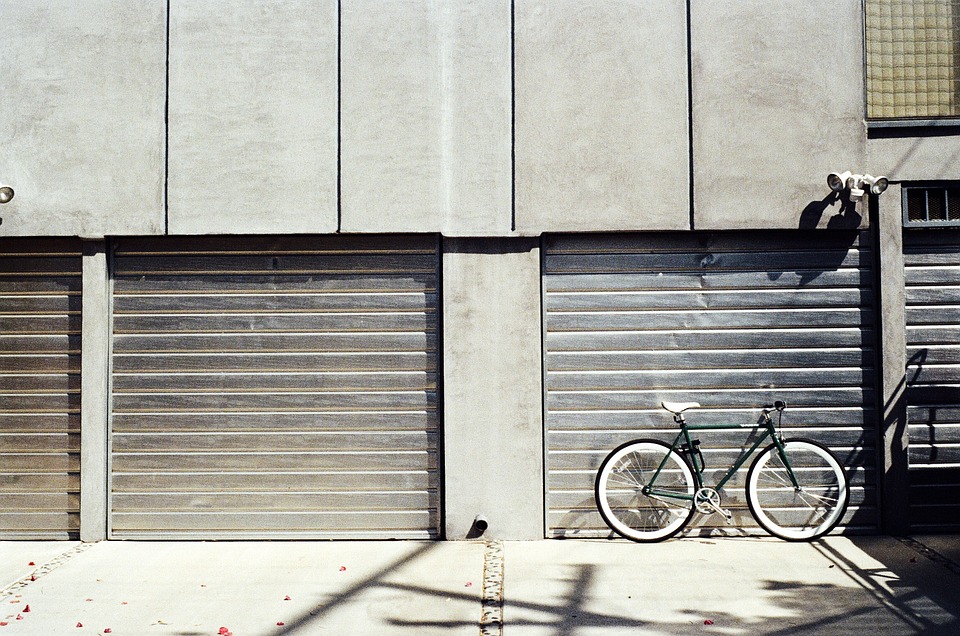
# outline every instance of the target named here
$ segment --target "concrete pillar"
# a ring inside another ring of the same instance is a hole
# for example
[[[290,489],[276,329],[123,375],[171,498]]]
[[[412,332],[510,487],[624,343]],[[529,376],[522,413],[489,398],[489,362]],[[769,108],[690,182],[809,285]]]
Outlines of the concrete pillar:
[[[905,391],[906,379],[905,284],[904,280],[901,190],[900,185],[891,185],[883,195],[878,197],[872,220],[878,254],[876,278],[878,285],[879,325],[880,403],[881,409],[879,442],[881,457],[878,463],[882,531],[889,534],[906,534],[908,527],[908,438]]]
[[[105,241],[101,240],[84,241],[82,272],[82,374],[81,394],[80,511],[80,539],[86,543],[107,539],[108,484],[107,477],[107,458],[110,327],[109,281]]]
[[[542,372],[540,257],[538,239],[443,239],[443,448],[445,537],[453,540],[476,537],[473,525],[476,515],[484,515],[490,526],[481,537],[517,540],[541,539],[544,535]]]

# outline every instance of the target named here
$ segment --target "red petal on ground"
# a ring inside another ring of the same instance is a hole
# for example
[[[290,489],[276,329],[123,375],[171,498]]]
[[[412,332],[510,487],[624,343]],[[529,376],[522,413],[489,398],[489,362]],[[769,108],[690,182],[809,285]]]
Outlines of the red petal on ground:
[[[30,578],[31,581],[36,581],[36,577],[35,575],[31,575]]]
[[[221,627],[218,632],[220,636],[230,636],[231,632],[230,631],[227,627]]]
[[[103,631],[103,633],[112,633],[112,629],[110,628],[105,628]]]
[[[28,563],[28,566],[35,566],[36,564],[36,563],[32,561]]]
[[[285,602],[286,601],[288,601],[292,600],[290,596],[288,595],[284,597]]]
[[[279,621],[275,624],[278,626],[283,626],[286,624],[282,621]]]
[[[31,610],[29,604],[28,604],[24,607],[23,612],[30,612]]]
[[[83,626],[83,624],[79,622],[76,625],[77,628],[82,628]]]
[[[0,627],[9,625],[8,624],[8,622],[4,621],[0,621]]]
[[[704,625],[713,625],[714,623],[712,620],[708,619],[704,621]]]
[[[22,615],[18,614],[16,617],[16,620],[23,620],[23,619]]]
[[[342,571],[346,571],[346,566],[340,566],[339,571],[344,572]]]
[[[465,587],[472,587],[473,583],[471,582],[466,582],[465,585]]]

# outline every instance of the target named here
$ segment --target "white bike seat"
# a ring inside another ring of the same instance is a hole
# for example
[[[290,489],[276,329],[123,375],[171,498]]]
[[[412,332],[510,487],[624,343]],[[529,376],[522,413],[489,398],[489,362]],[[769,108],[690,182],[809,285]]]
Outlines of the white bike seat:
[[[661,406],[668,411],[674,414],[679,414],[691,408],[699,408],[701,405],[697,402],[661,402]]]

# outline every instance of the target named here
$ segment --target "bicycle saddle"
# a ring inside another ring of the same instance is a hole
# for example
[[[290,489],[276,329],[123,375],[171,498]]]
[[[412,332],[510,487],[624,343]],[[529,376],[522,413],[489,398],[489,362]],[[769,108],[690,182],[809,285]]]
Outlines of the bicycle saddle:
[[[674,414],[679,414],[691,408],[699,408],[701,405],[697,402],[661,402],[661,406],[668,411]]]

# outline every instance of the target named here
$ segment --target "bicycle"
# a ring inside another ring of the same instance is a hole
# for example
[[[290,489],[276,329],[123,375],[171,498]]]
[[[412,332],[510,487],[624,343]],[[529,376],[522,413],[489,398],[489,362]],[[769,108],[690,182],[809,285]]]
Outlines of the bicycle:
[[[745,490],[750,512],[761,527],[771,534],[788,541],[810,541],[830,532],[842,518],[849,500],[849,484],[840,463],[829,449],[816,441],[800,438],[784,439],[775,426],[770,413],[777,411],[781,420],[786,404],[778,400],[774,405],[763,408],[759,423],[746,425],[736,424],[687,425],[683,412],[701,405],[695,402],[680,403],[662,402],[661,406],[671,413],[680,430],[671,444],[653,439],[637,439],[617,447],[603,461],[598,471],[595,484],[595,497],[600,514],[611,529],[623,537],[640,542],[662,541],[675,535],[689,523],[695,511],[705,514],[719,513],[731,524],[733,514],[721,507],[720,491],[764,441],[771,437],[772,442],[757,455],[747,474]],[[715,486],[705,488],[703,480],[705,467],[699,440],[691,438],[690,431],[719,430],[749,428],[762,433],[749,449],[744,450]]]

